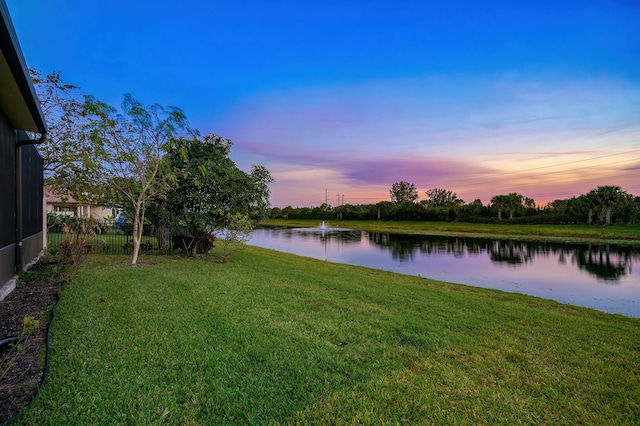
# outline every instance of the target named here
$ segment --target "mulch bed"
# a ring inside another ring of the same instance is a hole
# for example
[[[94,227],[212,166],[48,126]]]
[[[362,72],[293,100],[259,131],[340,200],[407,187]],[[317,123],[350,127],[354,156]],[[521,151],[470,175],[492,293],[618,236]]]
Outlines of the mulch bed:
[[[44,355],[47,329],[50,319],[50,308],[55,302],[59,286],[58,282],[39,282],[35,280],[31,282],[19,282],[13,292],[0,302],[0,341],[16,336],[20,336],[23,332],[25,317],[32,317],[40,322],[36,329],[27,337],[16,343],[0,345],[0,424],[10,418],[31,401],[36,394],[44,372]]]

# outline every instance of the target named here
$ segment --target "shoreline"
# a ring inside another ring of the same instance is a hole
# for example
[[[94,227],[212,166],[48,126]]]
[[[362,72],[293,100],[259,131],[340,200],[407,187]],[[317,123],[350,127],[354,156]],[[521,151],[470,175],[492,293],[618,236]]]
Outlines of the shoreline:
[[[502,240],[511,240],[531,242],[542,242],[574,244],[610,244],[623,247],[640,248],[640,226],[628,225],[613,225],[606,227],[579,225],[521,225],[499,224],[481,224],[450,222],[395,222],[373,221],[339,221],[325,221],[328,228],[346,228],[369,232],[380,232],[396,234],[429,235],[433,236],[475,238],[486,238]],[[292,220],[282,219],[268,219],[259,223],[258,227],[270,228],[279,227],[315,227],[319,222],[313,219]],[[585,228],[589,228],[589,235],[584,235]]]

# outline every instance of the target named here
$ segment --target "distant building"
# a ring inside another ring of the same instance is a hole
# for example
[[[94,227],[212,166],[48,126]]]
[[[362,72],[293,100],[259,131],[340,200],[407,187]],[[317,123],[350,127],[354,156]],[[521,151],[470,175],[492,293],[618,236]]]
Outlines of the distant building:
[[[24,268],[38,256],[44,249],[46,234],[43,199],[43,161],[34,144],[45,141],[47,129],[39,103],[4,0],[0,0],[0,200],[1,204],[0,209],[0,300],[9,292],[16,270]],[[41,135],[32,139],[27,132]]]
[[[55,194],[45,187],[46,213],[53,213],[57,215],[64,215],[86,217],[91,217],[95,219],[104,219],[108,217],[115,218],[118,214],[119,210],[111,207],[94,204],[81,204],[72,197],[71,196],[63,197]]]

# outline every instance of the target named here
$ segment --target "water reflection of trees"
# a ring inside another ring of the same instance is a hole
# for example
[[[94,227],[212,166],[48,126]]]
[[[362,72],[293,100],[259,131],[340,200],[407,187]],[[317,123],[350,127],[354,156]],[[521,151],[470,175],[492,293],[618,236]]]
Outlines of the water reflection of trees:
[[[324,229],[320,228],[285,228],[287,227],[278,228],[264,227],[259,230],[270,238],[284,238],[289,239],[293,238],[306,237],[313,239],[334,238],[343,239],[361,239],[361,232],[356,230],[344,230],[340,229],[336,230],[329,228]]]
[[[632,263],[633,255],[630,250],[612,250],[610,245],[596,246],[588,245],[587,250],[582,250],[576,253],[574,258],[579,268],[607,281],[619,281],[621,277],[632,272]]]
[[[516,265],[530,262],[538,251],[538,247],[532,246],[526,243],[522,242],[499,240],[490,242],[489,251],[491,260],[495,262],[503,262],[512,265]]]
[[[560,264],[566,264],[568,259],[579,268],[603,280],[614,282],[631,273],[633,261],[640,261],[640,250],[628,247],[623,247],[611,245],[596,245],[566,244],[542,242],[529,242],[509,240],[496,240],[477,238],[467,238],[377,233],[368,233],[368,239],[374,245],[385,250],[390,250],[392,258],[399,261],[411,261],[418,252],[434,256],[443,256],[461,258],[468,256],[479,256],[486,253],[490,258],[492,262],[503,263],[515,267],[533,262],[536,257],[554,256]]]
[[[412,260],[417,249],[416,244],[420,244],[420,240],[410,235],[400,235],[384,233],[368,233],[368,237],[370,242],[383,248],[390,250],[391,254],[393,260],[403,261]]]
[[[336,241],[342,244],[361,244],[362,234],[360,231],[352,230],[337,230],[339,231],[328,229],[324,230],[316,228],[311,228],[307,229],[303,228],[296,228],[287,230],[288,239],[294,236],[303,240],[319,240],[325,243]]]

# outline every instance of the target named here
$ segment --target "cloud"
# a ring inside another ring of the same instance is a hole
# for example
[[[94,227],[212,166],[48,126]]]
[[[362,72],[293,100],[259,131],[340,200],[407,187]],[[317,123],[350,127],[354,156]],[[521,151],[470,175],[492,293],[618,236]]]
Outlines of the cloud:
[[[511,126],[526,124],[549,120],[560,120],[566,117],[561,116],[554,116],[540,117],[533,115],[535,116],[523,117],[509,117],[503,118],[493,121],[482,123],[481,122],[480,127],[492,130],[500,129]]]
[[[342,172],[346,178],[355,183],[366,182],[372,184],[389,185],[398,181],[407,181],[422,187],[430,188],[438,181],[454,179],[463,175],[467,176],[488,173],[492,171],[463,161],[438,158],[406,158],[371,159],[342,164]]]

